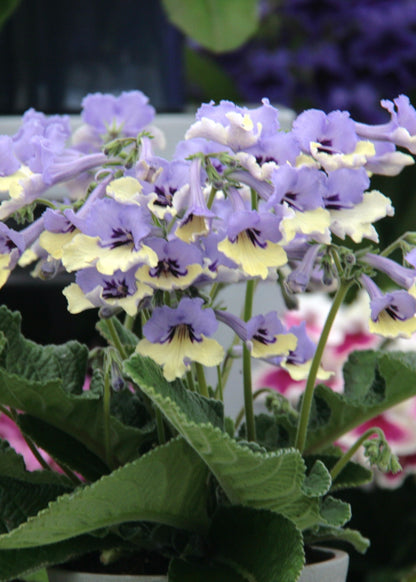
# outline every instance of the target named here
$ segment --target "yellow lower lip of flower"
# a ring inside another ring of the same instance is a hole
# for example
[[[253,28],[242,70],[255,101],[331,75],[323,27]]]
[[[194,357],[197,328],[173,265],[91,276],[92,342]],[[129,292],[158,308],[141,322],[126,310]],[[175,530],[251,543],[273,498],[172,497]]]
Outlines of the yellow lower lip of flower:
[[[123,245],[113,249],[100,246],[98,237],[91,237],[78,232],[70,242],[63,247],[62,262],[68,272],[74,271],[88,267],[95,266],[99,272],[105,275],[111,275],[118,270],[126,271],[135,265],[141,263],[145,263],[151,266],[156,266],[158,261],[157,255],[150,247],[143,245],[139,251],[132,251],[131,245]]]
[[[317,208],[317,209],[301,212],[295,212],[293,216],[282,219],[282,228],[285,238],[285,242],[290,242],[295,236],[298,233],[308,234],[317,233],[324,235],[329,234],[329,228],[331,221],[330,213],[325,208]]]
[[[39,238],[39,242],[40,246],[46,250],[53,258],[58,260],[62,259],[63,251],[63,246],[69,243],[73,238],[79,231],[75,230],[70,232],[64,233],[55,233],[47,231],[42,232]]]
[[[22,166],[14,174],[7,176],[0,176],[0,191],[9,193],[10,198],[18,198],[22,195],[24,188],[21,182],[33,176],[33,172],[26,166]]]
[[[256,358],[265,358],[282,355],[287,355],[291,351],[295,349],[297,344],[297,337],[293,334],[279,334],[275,336],[275,342],[271,343],[264,343],[254,340],[252,343],[251,355]]]
[[[268,278],[268,268],[278,268],[287,263],[287,256],[284,250],[279,244],[268,241],[265,247],[255,246],[245,232],[241,232],[234,243],[227,238],[219,243],[218,249],[240,266],[247,275],[255,277],[258,276],[264,279]]]
[[[136,202],[135,198],[142,190],[142,186],[138,180],[132,177],[124,177],[113,180],[109,183],[106,190],[107,194],[111,196],[118,201],[122,203],[127,203]]]
[[[307,379],[310,371],[312,360],[308,360],[308,361],[301,364],[296,364],[282,363],[281,365],[289,374],[294,381],[301,381]],[[317,375],[317,379],[322,380],[327,380],[334,375],[334,372],[325,370],[321,367],[319,367]]]
[[[0,289],[6,282],[10,274],[9,266],[10,262],[10,255],[11,254],[7,253],[5,254],[1,254],[0,257]]]
[[[192,217],[188,220],[181,226],[176,229],[175,234],[178,238],[187,243],[194,242],[198,236],[203,236],[208,234],[209,230],[207,222],[204,216],[200,216],[192,215]]]
[[[175,334],[171,341],[163,343],[152,343],[145,339],[140,340],[135,350],[142,355],[150,357],[157,363],[163,367],[163,372],[164,376],[168,381],[172,381],[176,378],[182,377],[189,367],[190,362],[194,361],[209,367],[215,366],[220,364],[224,357],[224,351],[222,347],[216,340],[202,336],[202,341],[198,342],[193,342],[182,334]]]
[[[376,323],[370,318],[369,327],[369,331],[387,338],[405,337],[409,338],[416,330],[416,315],[403,321],[391,317],[384,311],[380,313]]]

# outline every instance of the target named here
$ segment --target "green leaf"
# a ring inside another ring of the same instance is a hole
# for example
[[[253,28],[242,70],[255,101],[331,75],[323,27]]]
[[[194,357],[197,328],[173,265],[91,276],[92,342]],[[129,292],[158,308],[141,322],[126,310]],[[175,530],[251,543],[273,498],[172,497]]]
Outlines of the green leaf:
[[[125,369],[131,377],[161,410],[168,420],[197,452],[215,476],[230,501],[236,505],[246,505],[256,508],[269,509],[282,514],[291,519],[301,528],[322,522],[318,500],[307,496],[302,490],[306,467],[299,451],[294,449],[283,449],[272,453],[256,452],[241,444],[220,429],[218,425],[218,415],[213,414],[212,401],[188,391],[179,382],[167,383],[159,367],[151,359],[135,354],[125,364]]]
[[[351,508],[349,504],[339,499],[329,496],[321,501],[321,514],[329,525],[334,526],[342,526],[351,519]]]
[[[345,389],[344,394],[338,394],[326,386],[320,385],[316,387],[314,398],[314,410],[311,419],[311,429],[308,436],[306,450],[311,453],[322,450],[334,442],[345,433],[373,418],[395,405],[411,397],[416,395],[416,353],[408,352],[387,352],[363,351],[352,353],[344,367]]]
[[[46,484],[57,485],[63,487],[72,487],[71,483],[66,476],[50,471],[27,471],[25,465],[23,457],[17,453],[9,444],[8,442],[0,439],[0,476],[7,477],[18,480],[22,482],[37,484]]]
[[[162,0],[163,5],[170,20],[183,32],[202,46],[214,52],[223,52],[232,50],[237,48],[245,42],[256,32],[259,23],[258,0],[191,0]]]
[[[17,7],[20,1],[21,0],[1,0],[0,7],[0,28],[6,21]]]
[[[106,458],[104,443],[104,426],[105,420],[102,399],[88,391],[78,395],[71,394],[64,391],[60,380],[52,380],[45,382],[29,380],[7,372],[0,368],[0,401],[3,405],[8,406],[26,413],[38,419],[67,434],[74,439],[79,441],[96,456],[105,462]],[[110,428],[112,457],[110,461],[113,467],[120,465],[136,457],[141,447],[148,439],[148,430],[125,426],[116,418],[110,416]]]
[[[129,330],[121,323],[117,317],[112,317],[111,322],[114,326],[116,332],[121,343],[129,354],[133,352],[139,340],[139,339],[133,332]],[[115,348],[114,340],[109,325],[109,319],[101,319],[96,323],[96,328],[109,345],[113,345]]]
[[[303,484],[302,488],[306,495],[313,497],[322,496],[328,492],[332,484],[332,480],[328,470],[322,461],[316,460],[312,467]]]
[[[21,549],[0,550],[0,582],[7,582],[16,578],[22,579],[26,579],[26,576],[35,572],[42,568],[66,562],[76,557],[91,552],[111,548],[118,542],[114,536],[106,538],[99,538],[86,535],[77,538],[57,543],[53,543],[45,547],[41,547]]]
[[[34,515],[47,506],[48,503],[59,495],[69,491],[69,489],[52,484],[42,483],[31,483],[3,476],[0,479],[0,533],[4,534],[26,521],[28,517]]]
[[[190,47],[186,46],[184,54],[185,58],[186,77],[190,86],[196,88],[196,92],[201,101],[207,102],[212,100],[218,103],[223,99],[227,99],[236,102],[241,101],[241,97],[238,92],[234,82],[231,78],[220,66],[215,60]]]
[[[21,574],[19,579],[24,581],[25,582],[49,582],[48,574],[46,568],[42,568],[41,570],[37,570],[37,571],[31,574],[22,575]]]
[[[0,328],[8,342],[6,350],[4,368],[10,373],[16,374],[28,380],[45,382],[52,380],[61,379],[64,391],[80,395],[85,380],[88,351],[86,347],[73,340],[61,345],[55,345],[41,346],[23,336],[20,331],[21,327],[21,315],[17,312],[12,312],[4,306],[0,306]]]
[[[62,463],[91,481],[97,480],[104,474],[109,473],[109,469],[106,464],[83,445],[80,441],[57,428],[34,417],[20,414],[18,418],[18,424],[23,434],[30,437],[38,446],[44,450],[54,459],[59,463]]]
[[[349,461],[347,464],[332,483],[331,488],[331,492],[338,490],[347,488],[358,487],[367,484],[373,480],[373,474],[371,470],[358,463]],[[341,455],[319,455],[319,460],[323,462],[329,471],[330,471],[335,464],[339,459]],[[318,460],[318,455],[312,455],[305,458],[308,465],[310,465]]]
[[[283,582],[293,582],[297,579],[303,567],[304,561],[303,541],[301,533],[292,522],[282,516],[270,511],[236,506],[232,507],[221,507],[214,516],[210,531],[210,537],[217,550],[216,560],[231,566],[236,570],[247,580],[255,582],[269,582],[274,579]]]
[[[57,542],[97,530],[125,522],[141,520],[156,522],[194,531],[203,531],[207,529],[208,521],[206,512],[207,502],[207,470],[196,454],[183,439],[179,438],[153,450],[135,461],[120,468],[92,484],[78,489],[69,495],[63,495],[35,516],[7,534],[0,537],[0,549],[13,549],[34,547]]]
[[[239,506],[219,507],[214,515],[209,533],[210,556],[208,563],[192,562],[178,559],[172,561],[169,570],[169,582],[211,582],[215,580],[225,580],[229,582],[269,582],[274,579],[283,582],[294,582],[298,577],[304,565],[304,556],[302,535],[293,523],[280,515],[270,511]]]
[[[367,550],[370,544],[369,540],[361,535],[361,533],[356,530],[345,528],[329,526],[322,526],[316,530],[304,532],[304,542],[310,545],[336,540],[343,541],[350,543],[358,552],[363,553]]]

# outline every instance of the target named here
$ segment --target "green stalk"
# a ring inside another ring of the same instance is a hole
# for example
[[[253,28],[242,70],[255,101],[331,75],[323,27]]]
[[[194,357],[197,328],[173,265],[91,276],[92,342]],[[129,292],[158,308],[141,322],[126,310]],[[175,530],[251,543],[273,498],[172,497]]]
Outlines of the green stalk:
[[[365,432],[343,456],[339,459],[330,472],[332,480],[333,482],[353,456],[363,444],[371,435],[375,433],[382,438],[384,438],[384,434],[382,430],[377,427],[372,427]]]
[[[248,441],[255,441],[256,437],[253,402],[252,384],[251,363],[251,355],[249,350],[245,343],[243,345],[243,375],[244,397],[244,403],[246,426],[246,437]],[[244,321],[248,321],[252,317],[252,312],[255,284],[255,280],[248,280],[246,286],[246,291],[244,309]]]
[[[105,458],[108,466],[111,467],[111,462],[110,433],[110,414],[111,392],[110,380],[111,370],[111,363],[110,358],[107,354],[106,357],[105,373],[104,384],[103,404],[104,438]]]
[[[217,399],[223,402],[223,381],[221,372],[221,368],[218,364],[216,368],[217,372],[217,387],[215,395]]]
[[[330,331],[338,311],[352,282],[341,282],[335,296],[320,337],[311,365],[302,401],[295,443],[295,447],[303,454],[305,446],[308,426],[315,385],[319,368]]]
[[[114,325],[112,317],[106,320],[108,321],[107,322],[108,328],[111,335],[112,340],[115,346],[123,360],[127,359],[128,355],[123,346],[118,335]]]
[[[166,435],[164,423],[163,418],[163,416],[160,410],[155,406],[154,408],[158,439],[159,444],[162,445],[166,443]]]
[[[209,393],[206,381],[204,369],[201,363],[195,362],[195,368],[197,376],[198,381],[199,393],[204,396],[208,398],[209,398]]]

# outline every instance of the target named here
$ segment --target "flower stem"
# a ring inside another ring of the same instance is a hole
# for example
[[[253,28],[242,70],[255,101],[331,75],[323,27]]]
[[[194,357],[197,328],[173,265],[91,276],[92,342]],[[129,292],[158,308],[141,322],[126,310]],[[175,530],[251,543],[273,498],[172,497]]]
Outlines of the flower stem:
[[[204,396],[208,398],[209,398],[209,394],[205,376],[204,368],[203,367],[201,363],[195,362],[195,367],[198,381],[199,393]]]
[[[166,435],[164,423],[163,418],[163,416],[160,410],[155,406],[154,408],[155,412],[155,417],[157,430],[158,440],[159,444],[162,445],[166,443]]]
[[[373,427],[364,432],[349,450],[339,459],[330,472],[332,480],[333,482],[353,456],[362,445],[372,434],[376,434],[379,436],[384,437],[382,430],[377,427]]]
[[[341,282],[335,296],[320,337],[311,365],[302,401],[295,443],[295,447],[303,454],[305,446],[308,426],[314,391],[317,375],[329,334],[337,313],[352,282]]]
[[[245,342],[243,345],[243,374],[244,396],[244,405],[246,425],[246,437],[248,441],[256,441],[256,436],[253,401],[251,366],[251,354]],[[252,315],[252,311],[254,295],[255,284],[254,280],[248,280],[246,286],[246,291],[244,309],[244,321],[248,321]]]
[[[110,413],[111,391],[110,381],[111,369],[111,363],[110,358],[107,354],[106,360],[104,384],[103,405],[104,435],[104,439],[105,457],[107,465],[111,468],[111,463],[110,459],[111,455],[110,440]]]
[[[127,359],[127,352],[126,352],[124,347],[121,342],[114,325],[112,317],[106,320],[108,321],[107,322],[108,328],[114,345],[118,351],[123,360]]]

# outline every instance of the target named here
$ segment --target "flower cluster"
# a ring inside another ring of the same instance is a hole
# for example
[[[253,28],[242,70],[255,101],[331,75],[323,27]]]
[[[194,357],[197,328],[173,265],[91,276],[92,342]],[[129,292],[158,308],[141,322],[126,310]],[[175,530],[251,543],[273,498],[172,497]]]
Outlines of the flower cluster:
[[[363,552],[368,543],[359,533],[341,528],[350,519],[350,505],[330,495],[333,489],[368,483],[372,472],[351,461],[359,449],[370,463],[387,473],[396,473],[401,467],[385,436],[390,426],[383,412],[415,396],[416,354],[384,350],[385,344],[397,338],[411,338],[416,330],[416,233],[407,233],[381,250],[375,223],[394,214],[391,200],[370,185],[373,174],[394,176],[411,163],[416,152],[416,112],[406,95],[381,102],[391,120],[381,125],[358,124],[347,111],[307,110],[297,116],[288,132],[280,128],[278,111],[266,98],[253,110],[226,101],[202,104],[170,160],[158,154],[164,138],[152,125],[155,112],[142,92],[134,91],[115,96],[96,94],[84,98],[81,127],[72,133],[67,118],[28,110],[16,135],[0,137],[0,285],[4,285],[16,266],[30,267],[34,276],[48,279],[64,271],[72,280],[63,290],[71,314],[97,309],[97,328],[108,345],[89,350],[74,340],[61,346],[39,346],[21,336],[19,316],[0,306],[0,412],[18,426],[45,471],[40,475],[25,471],[20,457],[1,441],[0,472],[25,498],[27,483],[43,491],[16,518],[0,505],[2,519],[13,519],[9,534],[0,536],[0,551],[12,551],[8,579],[45,564],[54,564],[92,550],[143,551],[143,546],[170,556],[169,579],[195,579],[201,561],[211,570],[208,581],[247,571],[253,578],[297,580],[304,563],[303,543],[345,538]],[[254,414],[252,358],[275,366],[281,398],[275,397],[267,416]],[[368,307],[359,310],[359,322],[368,321],[368,333],[358,327],[341,346],[332,344],[331,329],[345,300],[361,296]],[[245,423],[225,417],[223,399],[232,364],[241,356]],[[323,325],[315,330],[293,310],[298,298],[318,291],[332,297]],[[351,353],[344,369],[344,384],[331,360],[337,360],[351,345],[378,349]],[[256,311],[254,297],[258,283],[272,288],[271,298]],[[51,470],[40,450],[47,452],[65,474]],[[229,548],[223,524],[240,536]],[[252,540],[253,520],[269,534]],[[303,388],[295,407],[289,384]],[[233,552],[243,544],[251,548],[249,558]],[[226,306],[224,289],[233,290],[231,305]],[[24,565],[16,558],[15,549],[23,551]],[[29,548],[49,546],[45,554]],[[273,546],[262,547],[266,537]],[[208,546],[209,558],[200,551]]]
[[[297,109],[318,106],[327,111],[334,109],[349,109],[356,117],[369,122],[377,122],[383,119],[382,112],[376,108],[381,96],[394,97],[398,87],[409,93],[415,89],[416,81],[413,65],[416,52],[415,30],[416,17],[412,0],[384,1],[375,2],[371,0],[343,2],[339,0],[320,2],[312,0],[286,0],[277,4],[269,1],[261,2],[261,28],[255,38],[238,50],[215,59],[231,77],[243,100],[255,103],[266,93],[272,101]]]
[[[369,294],[371,307],[370,330],[386,336],[411,335],[416,329],[416,302],[413,284],[416,276],[414,250],[405,254],[406,267],[386,257],[363,250],[357,256],[332,241],[349,237],[356,243],[378,240],[373,222],[394,213],[390,200],[369,186],[372,173],[395,175],[414,158],[397,150],[397,144],[415,153],[416,113],[405,96],[382,103],[391,113],[391,122],[381,126],[367,126],[353,121],[347,112],[308,110],[297,117],[290,132],[279,131],[278,112],[265,98],[260,107],[249,110],[228,102],[203,104],[171,162],[156,155],[148,127],[155,113],[141,93],[135,92],[119,96],[91,95],[84,100],[83,126],[74,133],[70,147],[68,118],[56,116],[50,118],[31,110],[25,114],[21,128],[14,137],[2,137],[0,189],[10,194],[0,205],[1,218],[17,214],[35,202],[49,206],[31,225],[18,231],[2,223],[2,284],[16,264],[36,263],[35,272],[47,278],[62,269],[75,274],[75,280],[64,291],[71,314],[96,307],[108,316],[123,309],[129,317],[142,316],[143,336],[136,350],[160,363],[168,380],[183,376],[193,363],[219,367],[226,352],[213,336],[219,321],[229,325],[256,358],[276,358],[280,365],[303,370],[313,351],[305,339],[304,328],[286,329],[275,311],[243,319],[223,311],[215,303],[219,287],[231,281],[267,280],[285,272],[285,285],[290,293],[304,292],[311,284],[329,286],[337,277],[337,272],[348,273],[347,280],[357,281]],[[46,190],[61,183],[66,184],[73,201],[52,202],[39,200]],[[375,270],[387,273],[400,288],[384,294],[371,277]]]

